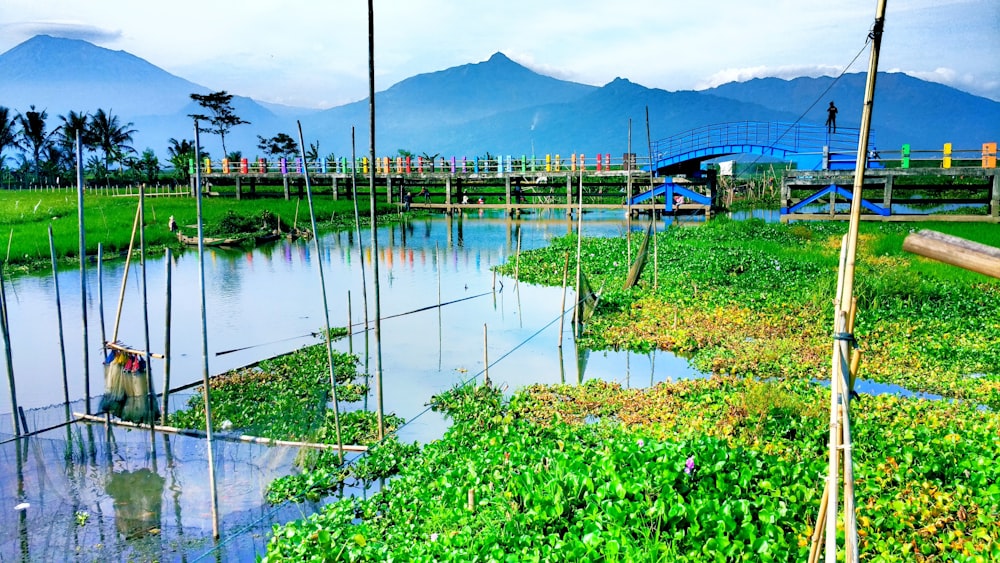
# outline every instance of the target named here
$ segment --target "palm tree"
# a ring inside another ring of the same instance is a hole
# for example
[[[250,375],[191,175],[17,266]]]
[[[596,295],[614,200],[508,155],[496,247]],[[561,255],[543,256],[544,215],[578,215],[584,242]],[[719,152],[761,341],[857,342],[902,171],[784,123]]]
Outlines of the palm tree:
[[[168,160],[173,165],[176,175],[184,181],[188,181],[188,163],[195,158],[195,146],[193,141],[185,139],[179,141],[173,137],[168,140],[169,145],[168,150]]]
[[[136,130],[131,129],[133,123],[119,124],[118,118],[109,112],[100,109],[92,116],[88,130],[93,145],[103,152],[105,169],[110,168],[110,162],[119,162],[125,154],[135,153],[135,149],[130,145],[132,137]]]
[[[86,150],[94,144],[90,138],[89,123],[90,116],[82,112],[71,111],[67,114],[59,117],[62,122],[60,144],[68,153],[73,154],[75,151],[75,144],[78,133],[80,135],[82,150]]]
[[[58,127],[50,133],[46,131],[46,120],[48,116],[46,110],[36,111],[35,106],[31,105],[29,111],[16,117],[20,127],[20,137],[24,147],[28,148],[32,153],[35,174],[39,173],[41,166],[41,156],[47,152],[48,147],[52,142],[52,137],[59,131]]]
[[[16,127],[16,118],[11,113],[10,109],[0,105],[0,169],[3,168],[6,158],[3,154],[4,150],[9,147],[16,148],[20,148]]]

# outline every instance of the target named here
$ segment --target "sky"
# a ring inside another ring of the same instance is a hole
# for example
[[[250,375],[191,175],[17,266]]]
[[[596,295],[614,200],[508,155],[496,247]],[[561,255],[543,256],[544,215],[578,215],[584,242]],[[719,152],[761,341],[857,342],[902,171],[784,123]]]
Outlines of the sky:
[[[867,71],[869,56],[866,39],[875,17],[877,0],[724,0],[692,2],[685,0],[505,0],[499,3],[470,0],[374,0],[375,75],[376,92],[412,76],[483,61],[498,51],[539,73],[600,87],[619,76],[647,87],[669,90],[700,90],[728,82],[767,76],[791,78]],[[174,74],[213,90],[224,90],[261,101],[310,108],[328,108],[368,97],[368,2],[361,0],[283,0],[173,0],[161,2],[122,0],[5,0],[0,3],[0,54],[39,33],[84,40],[112,50],[124,50]],[[879,71],[900,72],[1000,101],[1000,0],[888,0]]]

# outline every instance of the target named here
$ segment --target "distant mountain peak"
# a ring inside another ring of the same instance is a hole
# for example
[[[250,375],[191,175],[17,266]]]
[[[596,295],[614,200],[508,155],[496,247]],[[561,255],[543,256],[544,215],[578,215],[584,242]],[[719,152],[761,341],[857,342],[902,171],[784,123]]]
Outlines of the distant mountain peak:
[[[514,61],[508,57],[502,52],[498,51],[491,56],[486,62],[493,63],[501,63],[505,62],[509,63],[513,63]]]

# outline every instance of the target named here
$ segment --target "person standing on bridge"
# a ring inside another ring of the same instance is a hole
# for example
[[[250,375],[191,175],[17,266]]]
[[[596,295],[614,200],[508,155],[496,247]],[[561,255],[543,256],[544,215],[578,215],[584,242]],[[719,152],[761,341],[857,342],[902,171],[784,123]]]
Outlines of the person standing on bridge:
[[[838,110],[833,101],[830,101],[828,109],[827,108],[828,116],[826,122],[827,129],[828,133],[836,133],[836,118]]]

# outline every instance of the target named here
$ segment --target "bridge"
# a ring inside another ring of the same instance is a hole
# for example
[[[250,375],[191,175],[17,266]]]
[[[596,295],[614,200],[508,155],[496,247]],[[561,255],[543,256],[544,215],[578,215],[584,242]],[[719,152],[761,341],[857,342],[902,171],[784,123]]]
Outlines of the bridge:
[[[698,172],[702,162],[734,154],[754,154],[779,159],[783,161],[794,160],[799,163],[799,168],[816,168],[818,164],[827,164],[824,168],[837,168],[842,159],[837,155],[850,155],[849,165],[853,169],[860,129],[841,127],[834,133],[828,133],[825,126],[798,123],[741,121],[713,124],[694,129],[651,143],[652,164],[659,175],[694,174]]]

